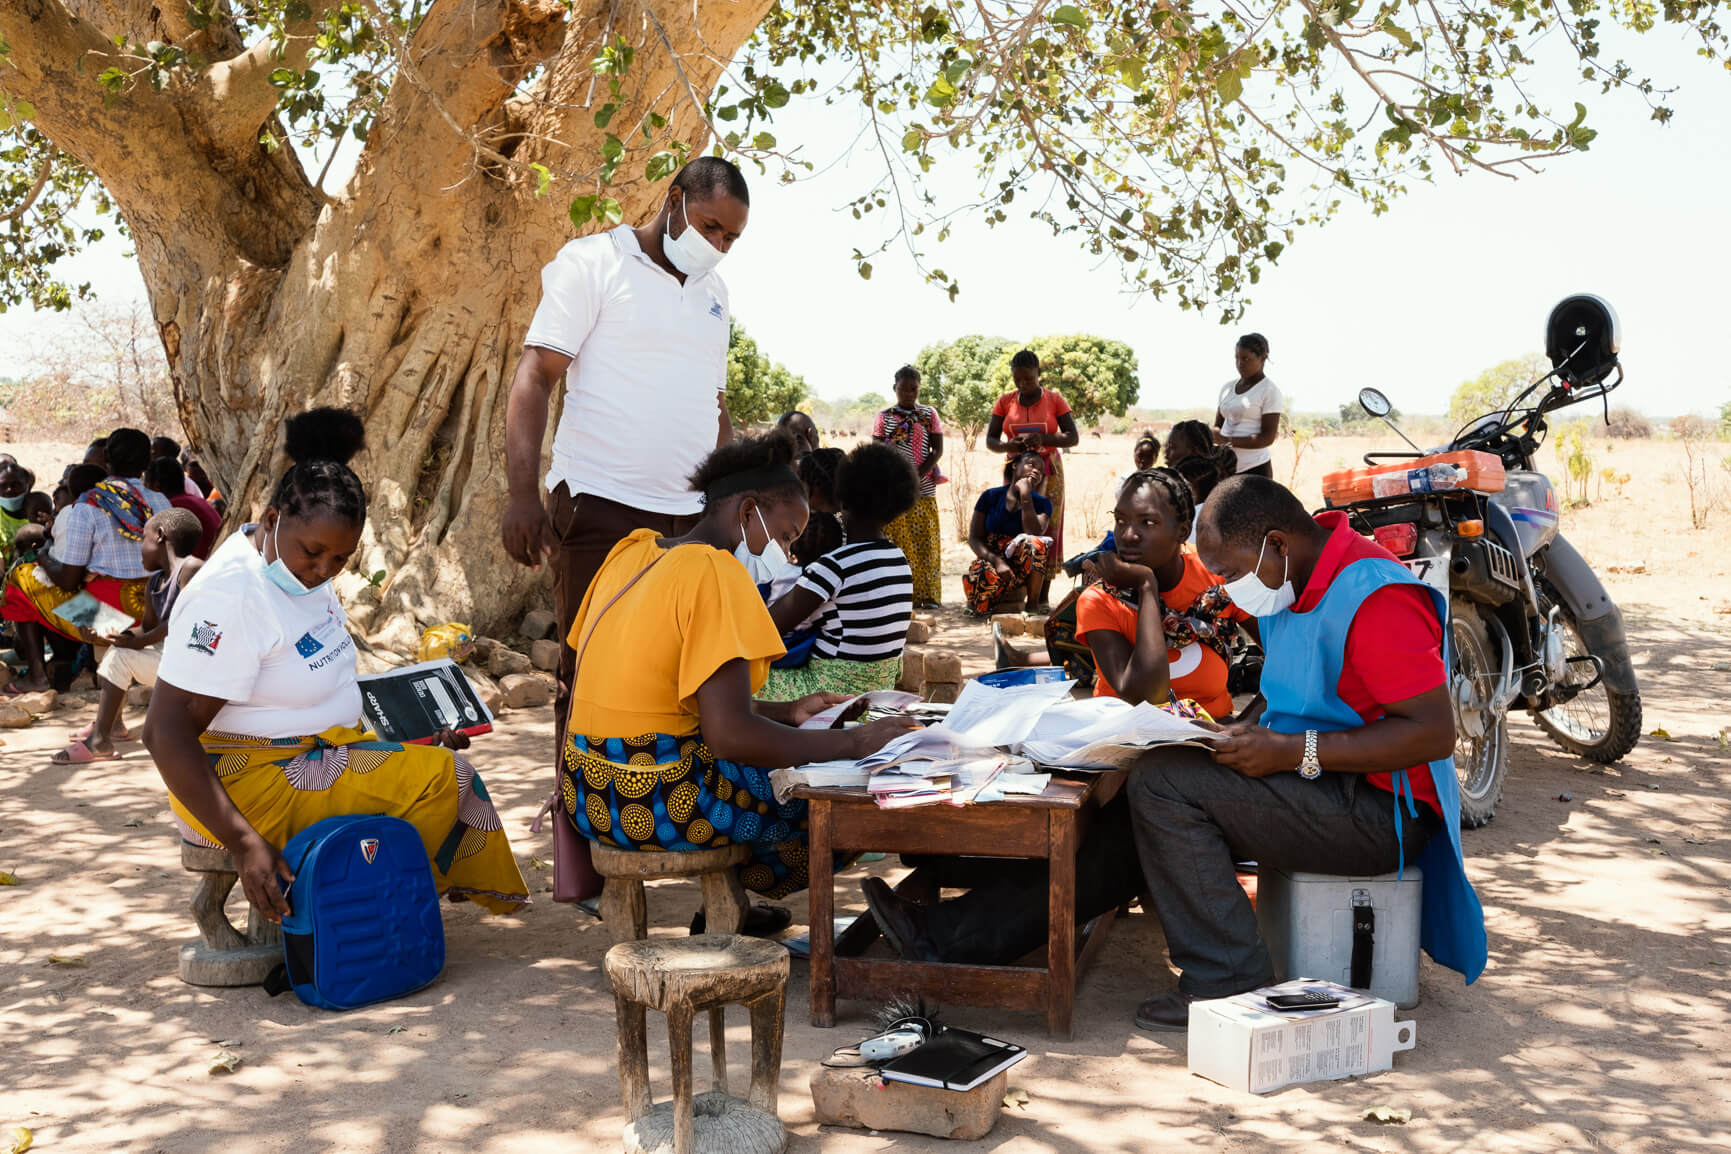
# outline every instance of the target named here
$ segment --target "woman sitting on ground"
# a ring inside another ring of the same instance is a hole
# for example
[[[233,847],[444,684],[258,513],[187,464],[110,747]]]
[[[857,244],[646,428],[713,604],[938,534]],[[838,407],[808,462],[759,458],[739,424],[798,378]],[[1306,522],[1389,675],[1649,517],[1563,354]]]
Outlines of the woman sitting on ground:
[[[1181,699],[1194,701],[1218,721],[1233,712],[1227,681],[1231,622],[1255,623],[1230,602],[1220,578],[1208,572],[1194,552],[1183,548],[1196,519],[1191,487],[1172,469],[1154,469],[1133,474],[1120,491],[1115,511],[1116,552],[1102,553],[1093,562],[1101,580],[1081,592],[1076,605],[1076,636],[1090,648],[1098,674],[1093,695],[1118,697],[1133,704],[1145,701],[1164,706]]]
[[[488,793],[468,760],[452,751],[468,746],[467,737],[446,730],[430,746],[383,742],[357,727],[362,713],[354,644],[330,580],[346,566],[361,537],[367,501],[360,481],[345,462],[363,447],[361,419],[343,410],[316,409],[288,421],[285,448],[293,463],[280,480],[259,524],[243,526],[218,548],[174,608],[143,737],[168,790],[176,822],[186,840],[229,850],[248,899],[275,922],[289,909],[283,890],[294,877],[280,850],[297,833],[327,816],[382,813],[414,824],[429,855],[438,892],[471,900],[495,913],[509,913],[530,901],[527,889]]]
[[[794,444],[785,433],[758,438],[740,437],[716,449],[691,477],[691,487],[705,495],[705,513],[688,535],[670,539],[639,529],[614,548],[592,582],[567,639],[577,655],[560,790],[562,810],[579,835],[625,849],[697,850],[738,843],[748,845],[754,857],[739,873],[745,888],[776,899],[806,886],[805,801],[776,802],[767,769],[867,755],[915,725],[906,718],[888,718],[848,730],[801,730],[799,724],[843,698],[819,693],[791,702],[754,702],[773,660],[784,652],[778,631],[746,565],[760,566],[799,537],[809,517],[805,491],[793,469]]]
[[[904,552],[884,535],[885,526],[912,508],[920,488],[913,467],[897,448],[876,442],[860,445],[849,453],[839,472],[836,487],[846,544],[808,564],[792,590],[769,607],[778,632],[788,634],[814,613],[820,613],[817,638],[810,659],[796,668],[773,668],[759,698],[770,701],[787,701],[820,691],[850,695],[894,688],[901,676],[902,656],[912,610],[913,574]]]
[[[78,498],[55,521],[51,547],[34,565],[15,568],[7,579],[0,615],[17,624],[18,645],[30,669],[20,688],[33,691],[51,688],[43,653],[43,640],[59,638],[72,646],[55,645],[59,654],[67,654],[93,638],[55,612],[83,591],[137,621],[145,615],[147,574],[139,550],[146,520],[172,507],[166,496],[147,487],[140,479],[149,459],[149,439],[141,430],[116,429],[105,441],[106,478]]]
[[[977,499],[969,528],[968,544],[977,559],[962,577],[967,609],[981,617],[1003,607],[1040,604],[1045,598],[1048,562],[1053,544],[1047,533],[1053,504],[1037,491],[1045,475],[1045,463],[1038,453],[1028,452],[1010,458],[1004,467],[1004,485],[987,490]]]
[[[101,640],[109,647],[96,672],[99,694],[97,718],[73,736],[67,747],[50,758],[53,765],[77,765],[119,759],[114,740],[131,740],[132,734],[119,723],[127,692],[135,684],[154,687],[172,607],[204,562],[195,553],[203,535],[199,519],[189,510],[177,507],[156,515],[146,523],[141,548],[144,566],[149,570],[146,613],[136,628],[106,635]]]

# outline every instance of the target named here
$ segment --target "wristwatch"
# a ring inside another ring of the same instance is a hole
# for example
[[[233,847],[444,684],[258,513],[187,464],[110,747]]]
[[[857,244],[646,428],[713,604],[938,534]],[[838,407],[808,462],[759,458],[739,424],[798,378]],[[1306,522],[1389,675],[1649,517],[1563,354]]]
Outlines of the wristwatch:
[[[1317,755],[1318,734],[1316,730],[1306,730],[1304,737],[1304,750],[1303,759],[1297,768],[1299,775],[1306,780],[1316,780],[1323,770]]]

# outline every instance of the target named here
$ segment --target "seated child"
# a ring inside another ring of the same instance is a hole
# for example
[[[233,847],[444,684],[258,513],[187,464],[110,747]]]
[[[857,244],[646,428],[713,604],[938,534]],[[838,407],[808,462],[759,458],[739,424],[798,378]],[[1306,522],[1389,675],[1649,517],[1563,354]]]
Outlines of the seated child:
[[[134,684],[154,686],[173,603],[203,562],[193,554],[203,531],[198,518],[188,510],[175,508],[151,517],[145,524],[140,545],[143,564],[150,571],[145,618],[136,628],[99,639],[110,647],[98,667],[99,702],[97,718],[50,760],[56,765],[74,765],[118,759],[113,739],[127,740],[132,734],[117,726],[128,689]]]
[[[803,567],[842,547],[845,537],[839,519],[832,513],[812,512],[804,531],[793,543],[789,551],[789,560],[798,568],[773,581],[766,595],[767,602],[771,607],[793,590],[803,572]],[[787,654],[771,663],[771,669],[789,669],[801,667],[809,659],[817,638],[822,611],[821,606],[791,629],[783,632],[782,639]]]
[[[914,506],[919,486],[912,465],[897,448],[873,441],[854,448],[837,472],[835,494],[847,543],[807,564],[792,591],[771,606],[771,619],[784,635],[816,612],[820,614],[812,656],[799,668],[773,669],[759,699],[765,701],[789,701],[817,692],[852,694],[894,688],[901,676],[901,658],[912,610],[912,572],[904,553],[883,535],[884,526]]]

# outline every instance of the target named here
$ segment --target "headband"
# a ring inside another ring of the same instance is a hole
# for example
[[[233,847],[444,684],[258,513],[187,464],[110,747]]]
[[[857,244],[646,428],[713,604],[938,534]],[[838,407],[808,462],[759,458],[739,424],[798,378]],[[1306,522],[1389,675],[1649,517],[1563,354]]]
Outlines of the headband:
[[[759,467],[728,475],[718,479],[705,491],[706,504],[743,492],[758,491],[792,485],[804,488],[798,476],[790,466],[778,463]]]
[[[1140,436],[1136,442],[1137,445],[1148,443],[1158,443],[1158,439],[1153,433],[1145,433]]]

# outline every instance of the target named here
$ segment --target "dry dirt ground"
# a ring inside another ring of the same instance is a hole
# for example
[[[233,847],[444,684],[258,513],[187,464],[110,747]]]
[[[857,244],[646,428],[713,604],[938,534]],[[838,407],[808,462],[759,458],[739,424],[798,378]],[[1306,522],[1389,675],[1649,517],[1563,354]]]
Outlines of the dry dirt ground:
[[[1490,929],[1491,966],[1472,988],[1426,962],[1416,1050],[1398,1056],[1392,1072],[1252,1097],[1188,1075],[1183,1039],[1144,1035],[1129,1022],[1137,1000],[1171,985],[1157,923],[1144,913],[1123,920],[1079,990],[1075,1041],[1048,1041],[1037,1015],[951,1010],[949,1019],[1013,1038],[1032,1051],[1011,1080],[1031,1097],[977,1147],[1008,1152],[1327,1149],[1647,1152],[1731,1149],[1731,1009],[1725,996],[1731,962],[1731,715],[1731,580],[1719,542],[1731,515],[1720,511],[1705,530],[1690,529],[1677,445],[1619,445],[1610,456],[1635,478],[1626,495],[1570,514],[1566,529],[1600,568],[1640,569],[1606,578],[1628,617],[1652,732],[1623,764],[1600,770],[1560,753],[1525,719],[1515,721],[1512,777],[1495,823],[1465,838]],[[0,1137],[26,1125],[42,1151],[549,1151],[617,1149],[623,1119],[615,1071],[612,1003],[598,968],[609,939],[600,923],[544,897],[519,917],[488,918],[468,906],[446,907],[449,965],[441,981],[410,999],[338,1015],[251,990],[195,990],[175,977],[176,947],[193,931],[161,783],[136,744],[121,763],[67,771],[46,764],[85,714],[61,713],[29,730],[0,733],[0,865],[20,882],[0,891]],[[861,1036],[871,1007],[845,1001],[835,1030],[809,1027],[805,964],[793,963],[780,1107],[801,1151],[941,1150],[938,1140],[816,1126],[806,1085],[820,1058]],[[546,709],[510,715],[475,751],[528,876],[545,886],[551,837],[527,832],[545,788],[551,717]],[[664,882],[650,896],[655,933],[678,933],[698,903],[694,887]],[[1114,437],[1074,455],[1072,473],[1084,487],[1120,469],[1130,442]],[[981,629],[949,611],[939,635],[984,668]],[[1362,452],[1369,443],[1336,440],[1310,453],[1298,481]],[[1411,1123],[1391,1128],[1361,1120],[1377,1104],[1411,1108]],[[245,1058],[231,1076],[205,1072],[223,1046]],[[837,904],[859,911],[858,869],[842,879]],[[652,1041],[653,1074],[666,1094],[665,1043]],[[748,1051],[739,1014],[728,1044],[736,1061]],[[804,900],[788,903],[803,924]]]

